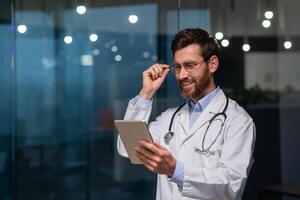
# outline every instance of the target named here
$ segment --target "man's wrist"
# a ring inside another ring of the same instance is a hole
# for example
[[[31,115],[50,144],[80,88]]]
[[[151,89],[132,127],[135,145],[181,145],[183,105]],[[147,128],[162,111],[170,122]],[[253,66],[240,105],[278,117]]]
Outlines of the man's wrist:
[[[172,177],[174,175],[176,167],[177,162],[174,158],[174,161],[172,165],[171,164],[171,169],[169,175],[168,173],[168,177]]]
[[[173,176],[168,176],[169,180],[172,182],[176,183],[179,187],[180,188],[182,189],[184,180],[184,163],[179,160],[176,161],[176,166],[173,174],[171,175]]]
[[[142,89],[139,94],[138,96],[143,99],[150,100],[152,99],[153,95],[153,93],[148,93],[144,91],[142,90],[144,89]]]

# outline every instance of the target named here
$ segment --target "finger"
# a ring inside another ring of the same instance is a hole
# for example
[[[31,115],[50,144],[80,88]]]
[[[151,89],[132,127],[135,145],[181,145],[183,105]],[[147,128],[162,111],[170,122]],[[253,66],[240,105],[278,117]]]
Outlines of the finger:
[[[161,77],[163,70],[163,68],[158,64],[154,66],[155,69],[158,74],[159,77]]]
[[[158,63],[154,64],[148,69],[152,72],[151,73],[153,79],[157,79],[158,75],[158,71],[159,72],[158,70],[157,72],[156,65],[159,65],[157,64]]]
[[[161,68],[165,69],[169,68],[169,65],[167,64],[159,64]]]
[[[160,77],[160,73],[158,68],[159,67],[155,66],[153,68],[155,72],[155,79],[159,78]]]
[[[135,153],[136,155],[144,165],[147,165],[152,167],[152,168],[156,165],[155,161],[154,161],[150,159],[144,155],[138,152]]]
[[[152,80],[152,68],[149,68],[143,72],[143,76],[146,76],[151,78]]]
[[[154,66],[153,68],[155,72],[155,77],[156,79],[160,77],[160,75],[161,77],[160,72],[157,66]]]
[[[157,80],[155,79],[161,78],[165,79],[165,78],[167,75],[169,71],[169,65],[165,64],[160,64],[156,63],[156,64],[151,65],[148,69],[144,71],[144,73],[145,75],[150,77],[153,80]]]
[[[153,157],[156,155],[153,155],[153,153],[149,151],[138,146],[134,148],[135,152],[136,152],[148,158],[149,159],[153,160]]]
[[[166,148],[162,146],[158,143],[153,143],[156,147],[162,150],[168,150]]]
[[[152,67],[150,70],[151,77],[153,80],[157,79],[157,74],[154,68]]]
[[[161,77],[164,79],[165,79],[170,70],[169,68],[168,68],[164,70]]]
[[[151,143],[144,140],[140,140],[138,144],[140,147],[146,149],[156,155],[160,155],[160,149]]]
[[[152,69],[155,65],[156,66],[163,69],[163,70],[169,68],[169,65],[167,64],[162,64],[156,63],[152,65],[146,70]]]
[[[143,156],[157,164],[157,163],[161,162],[161,155],[157,155],[147,150],[137,146],[137,147],[134,148],[135,152],[141,154],[139,155],[143,155]]]

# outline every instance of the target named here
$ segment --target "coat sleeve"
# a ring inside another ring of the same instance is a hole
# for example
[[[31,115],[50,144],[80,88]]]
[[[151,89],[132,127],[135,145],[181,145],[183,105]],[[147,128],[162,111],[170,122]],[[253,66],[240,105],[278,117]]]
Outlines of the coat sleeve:
[[[152,101],[151,103],[140,106],[129,103],[124,117],[125,120],[143,120],[147,122],[149,121],[150,116],[152,108]],[[128,155],[126,151],[122,141],[119,135],[118,134],[117,144],[117,148],[118,152],[121,156],[129,158],[128,157]]]
[[[253,162],[252,156],[254,148],[255,138],[255,126],[252,119],[248,115],[241,117],[241,116],[231,119],[225,130],[224,141],[219,162],[216,169],[199,168],[189,165],[184,165],[184,181],[182,191],[182,195],[188,197],[199,199],[222,199],[227,200],[240,198],[246,183],[247,176]]]
[[[140,106],[134,105],[129,103],[129,104],[126,111],[124,119],[129,120],[143,120],[147,122],[148,123],[150,116],[152,108],[152,103],[147,105]],[[163,112],[160,116],[157,117],[155,121],[151,122],[148,127],[151,135],[154,141],[159,143],[159,140],[162,132],[165,128],[165,126],[162,121],[167,112]],[[128,155],[125,149],[121,139],[118,134],[117,144],[117,148],[120,155],[128,158]]]

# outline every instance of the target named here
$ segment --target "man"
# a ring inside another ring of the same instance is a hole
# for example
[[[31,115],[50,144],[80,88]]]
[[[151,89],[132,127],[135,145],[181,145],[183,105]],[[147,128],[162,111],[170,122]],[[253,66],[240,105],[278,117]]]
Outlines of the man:
[[[214,74],[219,66],[219,53],[218,46],[213,38],[204,30],[197,28],[183,30],[176,34],[171,47],[174,58],[174,63],[170,65],[160,64],[154,64],[143,72],[143,85],[139,95],[130,101],[124,119],[144,120],[148,121],[151,112],[152,98],[164,81],[170,70],[174,70],[181,94],[186,100],[185,104],[178,108],[171,108],[162,113],[155,121],[149,123],[149,130],[154,140],[154,144],[143,140],[135,147],[136,154],[146,168],[153,172],[158,174],[156,199],[163,200],[192,199],[241,199],[249,171],[253,162],[252,157],[255,139],[255,127],[253,121],[243,108],[238,105],[234,100],[228,99],[220,88],[215,85]],[[118,151],[123,156],[128,156],[121,141],[118,137]],[[171,122],[171,130],[169,127]]]

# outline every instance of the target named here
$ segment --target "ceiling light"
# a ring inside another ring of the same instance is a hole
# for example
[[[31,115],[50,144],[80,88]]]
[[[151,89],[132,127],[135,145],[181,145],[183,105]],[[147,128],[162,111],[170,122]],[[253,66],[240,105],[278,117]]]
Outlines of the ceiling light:
[[[92,52],[94,56],[96,56],[100,54],[100,50],[98,49],[94,49]]]
[[[266,11],[264,14],[265,18],[268,19],[272,19],[274,15],[272,11]]]
[[[90,37],[89,38],[91,42],[96,42],[98,39],[98,35],[96,34],[90,34]]]
[[[111,51],[113,52],[117,52],[118,51],[118,47],[115,45],[111,47]]]
[[[144,51],[146,52],[143,52],[142,57],[145,58],[149,58],[150,57],[150,53],[148,51]]]
[[[224,38],[221,42],[221,45],[224,47],[228,47],[229,45],[229,40],[225,39]]]
[[[85,6],[81,5],[79,6],[77,6],[76,10],[78,14],[82,15],[86,13],[86,9],[87,10]]]
[[[290,41],[285,41],[284,44],[284,48],[286,49],[290,49],[292,46],[292,42]]]
[[[129,22],[132,23],[136,23],[138,20],[138,16],[136,15],[130,15],[128,18]]]
[[[122,60],[122,56],[121,55],[117,55],[114,57],[115,61],[120,62]]]
[[[71,44],[73,40],[72,36],[68,36],[70,35],[64,37],[64,42],[67,44]]]
[[[244,44],[242,47],[243,51],[248,52],[250,49],[250,45],[248,44]]]
[[[215,38],[218,40],[219,40],[223,39],[223,35],[224,36],[222,32],[218,32],[215,34]]]
[[[81,58],[81,65],[86,66],[93,66],[94,63],[93,56],[88,54],[86,55],[82,55]]]
[[[269,28],[271,25],[271,21],[269,20],[263,20],[262,24],[264,28]]]
[[[23,25],[18,25],[17,29],[19,33],[23,33],[22,34],[26,32],[27,30],[27,26],[22,24]]]

